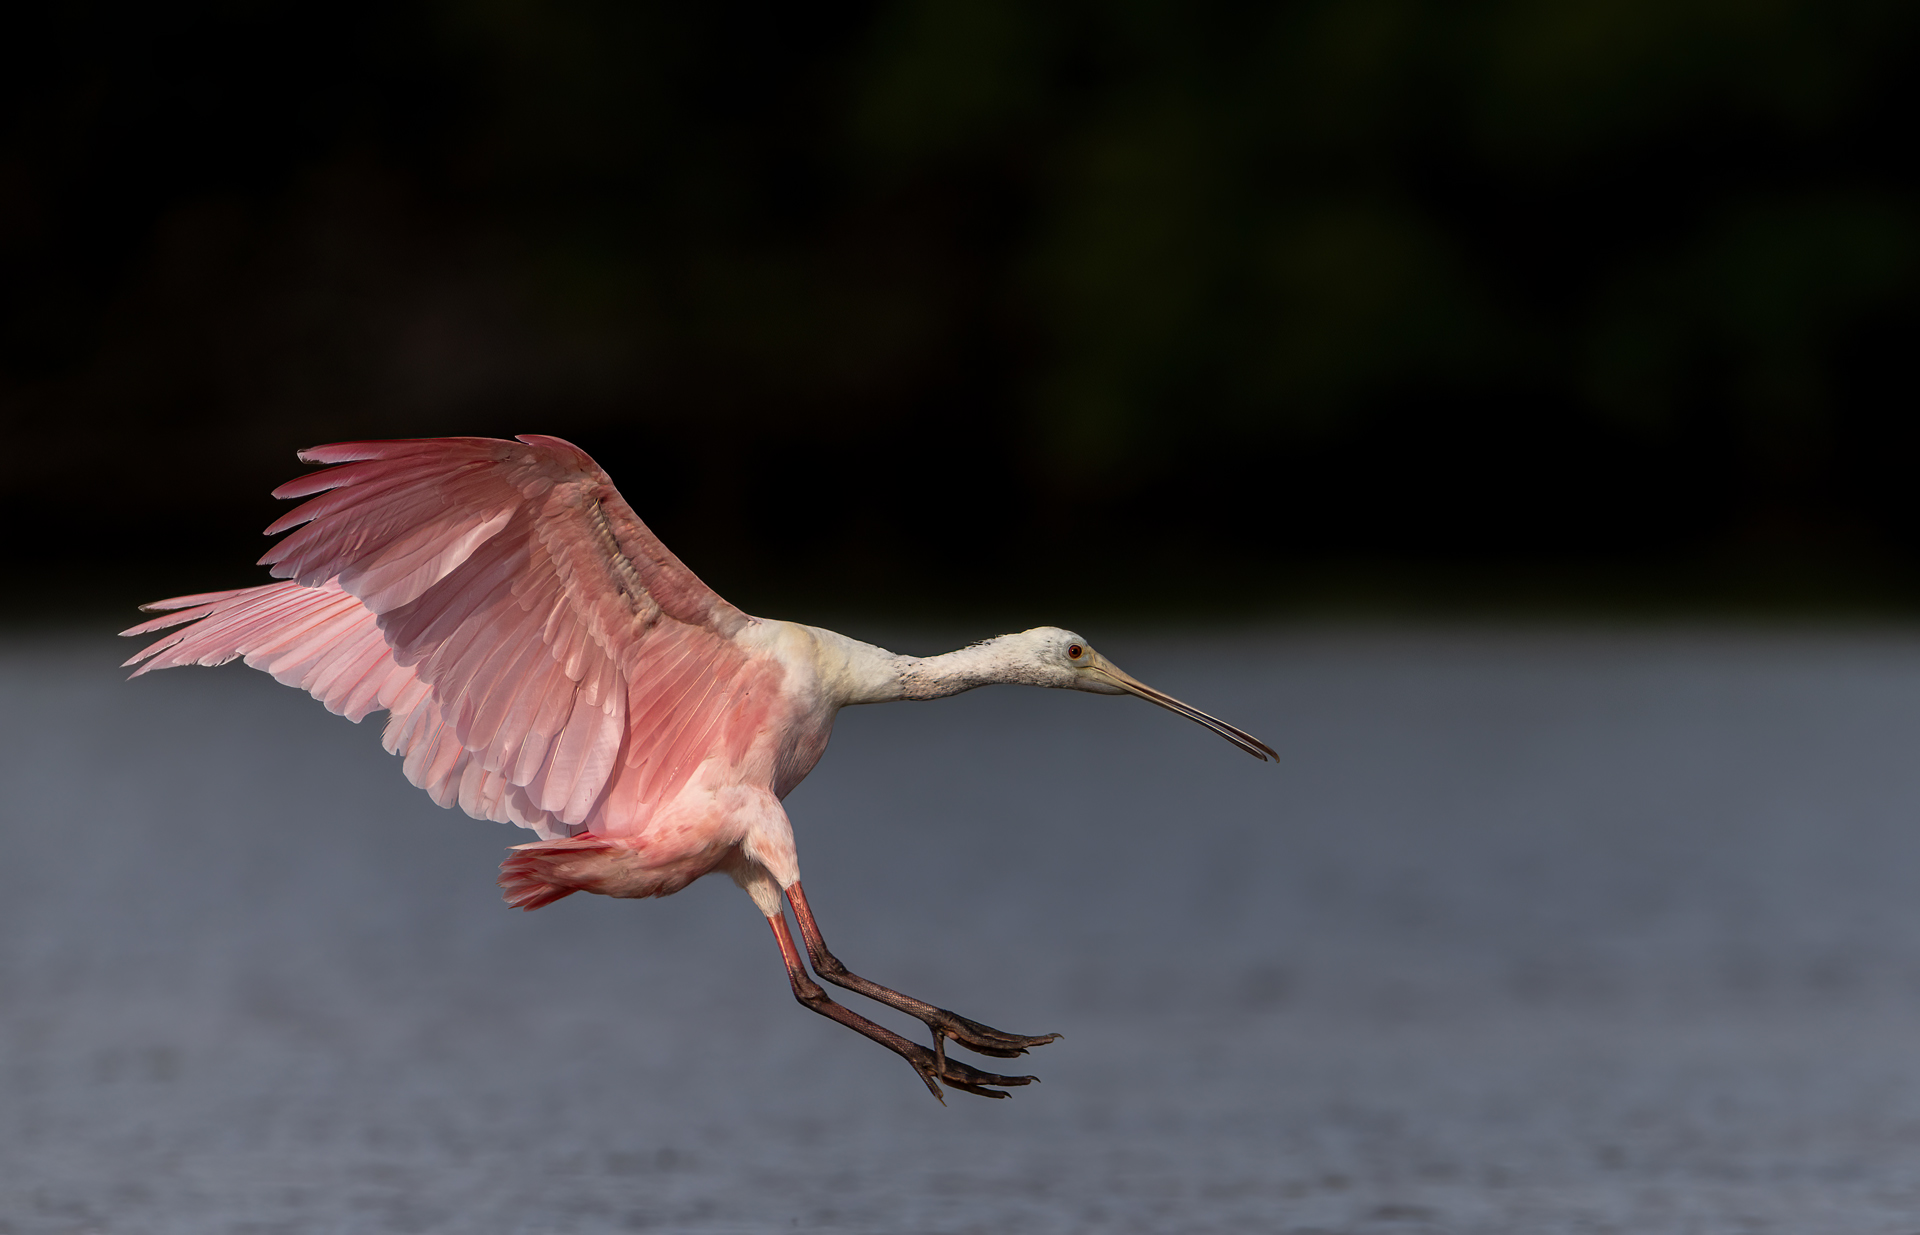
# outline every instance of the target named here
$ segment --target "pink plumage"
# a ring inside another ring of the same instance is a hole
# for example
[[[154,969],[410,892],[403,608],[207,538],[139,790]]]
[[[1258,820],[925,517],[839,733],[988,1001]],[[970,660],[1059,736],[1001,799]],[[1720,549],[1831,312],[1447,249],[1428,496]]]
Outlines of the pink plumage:
[[[780,802],[822,755],[837,709],[850,704],[933,698],[999,681],[1138,695],[1192,717],[1262,759],[1273,752],[1253,738],[1127,677],[1070,632],[1044,627],[929,659],[905,657],[818,628],[746,616],[706,586],[653,535],[587,454],[557,438],[528,435],[515,440],[456,438],[341,443],[302,451],[303,461],[329,466],[279,487],[276,497],[307,499],[266,529],[285,536],[261,560],[282,583],[154,602],[161,615],[123,633],[166,633],[128,661],[136,677],[155,669],[243,659],[354,721],[388,710],[383,744],[436,803],[537,833],[504,863],[499,882],[510,904],[530,911],[581,890],[628,898],[668,894],[709,873],[726,872],[747,890],[771,924],[799,1001],[902,1054],[938,1097],[941,1083],[990,1097],[1033,1078],[988,1074],[946,1057],[944,1040],[1004,1058],[1053,1040],[998,1032],[855,976],[828,952],[801,889],[792,829]],[[932,1052],[835,1004],[805,970],[788,928],[782,902],[791,906],[818,976],[919,1017],[935,1034]]]

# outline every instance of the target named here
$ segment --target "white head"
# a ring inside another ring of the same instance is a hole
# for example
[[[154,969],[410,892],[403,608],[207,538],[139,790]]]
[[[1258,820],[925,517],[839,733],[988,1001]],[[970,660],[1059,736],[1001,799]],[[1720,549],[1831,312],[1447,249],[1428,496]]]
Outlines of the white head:
[[[1015,680],[1048,687],[1073,689],[1102,694],[1132,694],[1197,721],[1259,759],[1278,758],[1275,750],[1241,730],[1150,687],[1122,671],[1095,651],[1082,636],[1058,627],[1039,627],[993,641],[1005,648]]]

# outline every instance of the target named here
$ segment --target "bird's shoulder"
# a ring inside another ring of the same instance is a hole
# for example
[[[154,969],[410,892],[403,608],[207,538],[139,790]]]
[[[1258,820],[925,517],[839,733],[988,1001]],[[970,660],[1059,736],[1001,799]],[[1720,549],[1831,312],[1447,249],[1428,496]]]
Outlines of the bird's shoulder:
[[[906,658],[880,647],[823,627],[769,619],[752,619],[754,630],[741,633],[763,654],[778,661],[786,671],[796,693],[804,693],[829,709],[860,703],[879,702],[900,698],[900,673]]]

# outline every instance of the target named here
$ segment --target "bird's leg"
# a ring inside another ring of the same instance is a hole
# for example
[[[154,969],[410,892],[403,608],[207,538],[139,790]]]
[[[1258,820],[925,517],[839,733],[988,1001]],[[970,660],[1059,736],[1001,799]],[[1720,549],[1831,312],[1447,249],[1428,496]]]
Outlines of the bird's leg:
[[[983,1072],[957,1061],[952,1061],[904,1038],[834,1002],[808,973],[781,913],[767,918],[780,948],[796,1000],[809,1009],[838,1022],[875,1041],[905,1058],[923,1079],[933,1096],[944,1104],[941,1082],[972,1094],[996,1098],[1009,1097],[1005,1091],[986,1086],[1010,1087],[1029,1084],[1038,1078],[1030,1076],[1011,1077]]]
[[[850,972],[829,950],[813,916],[800,883],[796,880],[784,890],[791,904],[815,972],[822,979],[885,1004],[925,1022],[932,1031],[939,1057],[944,1060],[944,1038],[949,1038],[975,1052],[994,1057],[1011,1058],[1024,1054],[1028,1048],[1051,1043],[1061,1035],[1025,1036],[1010,1034],[981,1024],[874,983]]]

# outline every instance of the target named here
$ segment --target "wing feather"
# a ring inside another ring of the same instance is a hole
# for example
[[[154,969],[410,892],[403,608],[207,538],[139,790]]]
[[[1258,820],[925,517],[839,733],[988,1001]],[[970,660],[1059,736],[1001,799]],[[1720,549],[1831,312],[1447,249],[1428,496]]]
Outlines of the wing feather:
[[[382,659],[388,659],[388,650],[376,624],[362,621],[340,641],[339,647],[332,656],[318,663],[297,685],[321,700],[330,702],[346,698]]]
[[[701,745],[714,740],[747,658],[732,637],[750,620],[711,591],[652,535],[585,452],[556,438],[529,436],[513,441],[473,438],[341,443],[302,451],[303,461],[331,466],[279,486],[275,496],[303,500],[267,529],[284,537],[260,559],[285,583],[179,597],[147,606],[163,612],[125,633],[163,635],[129,661],[137,675],[178,664],[222,664],[239,656],[357,721],[384,707],[390,714],[381,739],[412,781],[441,804],[531,828],[547,838],[619,823],[602,817],[608,789],[619,768],[632,768],[641,779],[622,793],[643,804],[702,759]]]
[[[411,670],[394,665],[389,653],[377,657],[359,682],[338,697],[338,712],[357,724],[375,710],[391,707],[395,698],[408,684],[418,682]]]
[[[549,671],[540,693],[511,778],[515,784],[529,790],[530,800],[538,800],[531,792],[536,778],[547,763],[555,741],[562,730],[571,706],[574,683],[557,661]]]
[[[518,762],[523,745],[534,739],[531,723],[538,701],[544,694],[556,666],[541,644],[534,643],[523,652],[523,659],[493,693],[477,717],[469,741],[484,752],[483,761],[489,771],[502,771],[509,775]]]
[[[522,622],[514,642],[503,641],[482,676],[486,683],[484,693],[478,691],[468,700],[473,717],[465,726],[465,741],[469,749],[486,753],[485,765],[491,770],[499,767],[504,753],[499,747],[503,726],[527,689],[553,660],[545,647],[535,638],[528,638],[525,628],[532,623]],[[516,742],[524,731],[524,722],[516,729],[508,730],[505,739]]]

